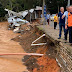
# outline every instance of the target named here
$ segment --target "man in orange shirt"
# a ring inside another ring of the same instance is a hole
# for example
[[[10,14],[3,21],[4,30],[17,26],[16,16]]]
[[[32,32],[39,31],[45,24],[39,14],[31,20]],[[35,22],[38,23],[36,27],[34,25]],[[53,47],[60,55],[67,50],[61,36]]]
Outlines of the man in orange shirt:
[[[67,29],[67,25],[68,23],[69,31],[69,41],[71,44],[72,46],[72,6],[70,6],[69,9],[68,18],[66,22],[65,28]]]

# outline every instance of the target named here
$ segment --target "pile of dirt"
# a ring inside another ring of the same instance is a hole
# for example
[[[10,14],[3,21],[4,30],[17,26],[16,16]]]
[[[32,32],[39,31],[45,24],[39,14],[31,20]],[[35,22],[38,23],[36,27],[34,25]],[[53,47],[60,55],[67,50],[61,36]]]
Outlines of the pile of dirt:
[[[27,66],[27,68],[30,72],[32,72],[34,68],[38,68],[40,66],[37,64],[37,58],[36,57],[28,57],[28,56],[23,57],[27,59],[24,59],[24,61],[25,62],[24,65],[26,65]],[[29,58],[28,60],[27,57]],[[26,61],[25,61],[26,60]]]
[[[35,20],[34,21],[33,19],[32,24],[40,24],[38,25],[42,24],[42,19],[40,18]]]
[[[44,56],[42,57],[37,59],[38,61],[37,62],[39,66],[39,68],[36,68],[32,71],[35,72],[60,72],[60,69],[58,65],[57,64],[56,60],[48,57],[49,56]]]
[[[40,36],[36,34],[38,33],[33,32],[35,31],[33,30],[25,32],[23,35],[22,34],[20,38],[16,38],[19,39],[20,45],[23,47],[24,51],[28,52],[29,53],[36,53],[36,50],[41,46],[31,46],[32,42],[38,38]],[[36,42],[36,43],[45,42],[47,41],[43,40],[43,37],[42,39]]]
[[[46,52],[48,47],[46,46],[41,46],[37,49],[36,53],[44,54]]]
[[[40,53],[45,55],[41,57],[39,56],[40,57],[36,56],[38,57],[34,56],[24,56],[23,63],[24,61],[24,65],[26,65],[28,70],[31,72],[60,72],[60,69],[55,59],[54,55],[48,54],[51,52],[48,51],[48,47],[46,46],[41,46],[37,48],[36,53]]]

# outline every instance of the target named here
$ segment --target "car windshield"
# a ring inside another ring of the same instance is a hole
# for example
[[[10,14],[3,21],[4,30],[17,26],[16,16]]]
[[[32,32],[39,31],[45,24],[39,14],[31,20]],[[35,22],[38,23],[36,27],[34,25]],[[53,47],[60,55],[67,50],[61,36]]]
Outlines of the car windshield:
[[[57,14],[52,14],[52,18],[53,17]]]

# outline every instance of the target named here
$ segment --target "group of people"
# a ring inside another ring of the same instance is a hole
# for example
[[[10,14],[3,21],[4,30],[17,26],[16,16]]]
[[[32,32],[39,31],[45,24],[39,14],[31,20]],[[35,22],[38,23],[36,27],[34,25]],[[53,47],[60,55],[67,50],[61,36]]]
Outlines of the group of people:
[[[59,38],[57,39],[61,39],[62,28],[63,26],[64,32],[64,38],[66,43],[67,41],[67,36],[69,31],[69,42],[72,46],[72,6],[67,6],[66,9],[67,11],[64,12],[64,7],[60,7],[60,11],[57,15],[57,12],[55,17],[54,15],[54,29],[56,29],[57,22],[58,24],[59,22]],[[60,18],[59,19],[59,17],[60,17]]]
[[[68,11],[64,11],[64,7],[60,7],[60,12],[55,14],[57,15],[54,16],[54,28],[55,30],[58,22],[59,26],[59,35],[58,39],[61,39],[62,30],[62,26],[64,30],[64,39],[66,44],[67,40],[67,36],[69,31],[69,42],[72,47],[72,5],[68,6],[67,6],[66,9]],[[49,12],[46,16],[46,18],[49,26],[50,16],[50,15]],[[41,16],[42,18],[42,15]]]

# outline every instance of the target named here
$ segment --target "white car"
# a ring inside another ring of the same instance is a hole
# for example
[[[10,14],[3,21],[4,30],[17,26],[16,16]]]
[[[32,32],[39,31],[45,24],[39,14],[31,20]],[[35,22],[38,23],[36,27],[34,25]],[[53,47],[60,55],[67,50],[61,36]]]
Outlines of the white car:
[[[14,24],[12,25],[19,26],[22,24],[28,24],[30,23],[26,20],[23,20],[19,18],[17,18],[15,19],[16,16],[12,16],[14,17],[10,17],[9,16],[8,21],[11,25],[12,22]]]
[[[57,14],[52,14],[50,17],[51,21],[54,21],[54,16]]]

